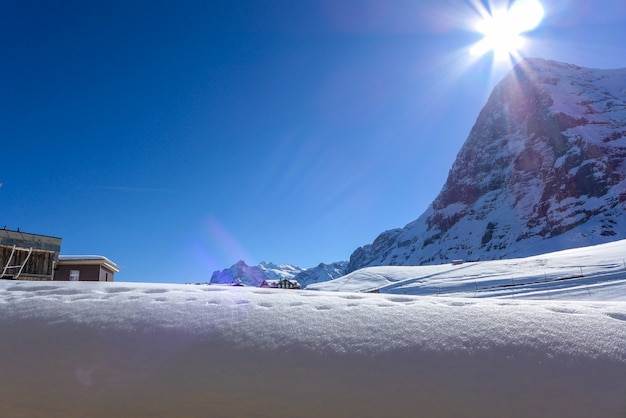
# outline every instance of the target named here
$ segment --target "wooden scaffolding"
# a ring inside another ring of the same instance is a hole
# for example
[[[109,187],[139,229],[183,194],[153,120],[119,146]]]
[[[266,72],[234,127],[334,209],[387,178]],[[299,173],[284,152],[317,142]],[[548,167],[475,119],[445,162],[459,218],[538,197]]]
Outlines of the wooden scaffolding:
[[[53,280],[56,263],[58,259],[61,245],[61,239],[53,237],[24,233],[18,231],[0,230],[0,279],[39,280]]]

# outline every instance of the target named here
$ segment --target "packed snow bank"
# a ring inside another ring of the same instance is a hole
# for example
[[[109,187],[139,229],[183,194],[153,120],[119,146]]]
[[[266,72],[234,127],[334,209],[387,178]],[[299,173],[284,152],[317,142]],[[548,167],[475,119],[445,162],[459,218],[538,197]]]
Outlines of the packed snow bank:
[[[111,283],[56,283],[0,281],[0,416],[183,417],[414,417],[626,417],[626,302],[557,302],[372,295],[205,286]]]
[[[458,297],[496,297],[555,300],[617,300],[626,301],[626,239],[614,242],[586,247],[555,252],[524,258],[450,264],[418,266],[383,266],[363,268],[337,279],[308,286],[307,290],[344,291],[360,292],[376,290],[381,293],[416,295],[442,295]]]

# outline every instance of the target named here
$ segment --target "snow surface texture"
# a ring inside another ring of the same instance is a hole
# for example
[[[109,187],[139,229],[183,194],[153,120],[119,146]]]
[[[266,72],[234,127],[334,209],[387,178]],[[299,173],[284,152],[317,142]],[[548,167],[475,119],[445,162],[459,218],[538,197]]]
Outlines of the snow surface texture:
[[[525,59],[495,87],[450,170],[448,178],[439,195],[420,217],[403,228],[383,232],[372,243],[356,249],[351,256],[346,272],[377,265],[421,265],[448,262],[454,259],[485,260],[528,256],[626,238],[626,87],[626,70],[596,70],[540,59]]]
[[[299,291],[207,285],[0,281],[0,416],[7,417],[425,417],[626,417],[626,302],[588,301],[580,302],[456,298]]]
[[[307,290],[366,292],[376,291],[382,293],[422,295],[441,295],[459,297],[495,297],[506,298],[584,300],[617,300],[626,301],[626,239],[610,243],[562,251],[524,258],[456,264],[452,263],[427,266],[383,266],[363,268],[331,281],[308,286]]]

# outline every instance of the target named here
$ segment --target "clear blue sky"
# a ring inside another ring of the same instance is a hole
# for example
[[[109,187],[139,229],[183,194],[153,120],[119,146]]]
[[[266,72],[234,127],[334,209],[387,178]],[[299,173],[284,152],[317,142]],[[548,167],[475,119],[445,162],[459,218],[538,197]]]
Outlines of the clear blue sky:
[[[470,30],[477,16],[470,2],[433,0],[391,0],[59,1],[1,0],[0,5],[0,183],[0,222],[11,229],[62,237],[62,254],[97,254],[106,256],[121,266],[117,281],[206,282],[214,270],[225,268],[242,258],[250,264],[265,261],[311,267],[319,263],[346,260],[356,247],[370,242],[383,230],[402,226],[418,217],[438,193],[489,92],[510,64],[492,65],[492,56],[469,57],[468,50],[481,36]],[[626,68],[626,1],[544,0],[545,17],[521,53],[596,68]]]

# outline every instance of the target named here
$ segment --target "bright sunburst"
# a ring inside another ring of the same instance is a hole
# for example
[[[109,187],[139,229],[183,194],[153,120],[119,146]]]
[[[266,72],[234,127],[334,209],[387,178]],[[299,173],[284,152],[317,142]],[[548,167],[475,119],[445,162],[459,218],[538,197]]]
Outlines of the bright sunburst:
[[[544,10],[539,0],[515,0],[507,10],[507,8],[493,9],[489,12],[485,10],[481,11],[482,19],[476,26],[475,30],[484,35],[483,39],[477,43],[470,49],[470,53],[475,56],[481,56],[488,52],[493,51],[495,59],[506,59],[510,56],[518,54],[524,43],[523,33],[533,30],[539,25],[544,15]]]

